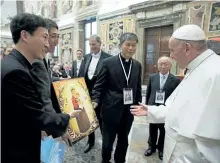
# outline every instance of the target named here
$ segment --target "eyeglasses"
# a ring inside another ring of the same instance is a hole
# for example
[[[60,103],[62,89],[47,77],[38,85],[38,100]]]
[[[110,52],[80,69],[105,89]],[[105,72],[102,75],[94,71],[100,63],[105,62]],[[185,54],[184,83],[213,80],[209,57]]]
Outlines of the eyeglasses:
[[[59,39],[59,35],[48,35],[53,39]]]

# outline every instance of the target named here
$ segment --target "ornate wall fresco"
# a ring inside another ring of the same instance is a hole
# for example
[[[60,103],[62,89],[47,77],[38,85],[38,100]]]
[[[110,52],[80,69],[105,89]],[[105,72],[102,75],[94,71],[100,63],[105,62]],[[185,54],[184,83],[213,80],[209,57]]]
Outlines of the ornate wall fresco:
[[[209,30],[209,32],[220,31],[220,2],[216,2],[218,3],[213,3],[211,7],[210,14]]]
[[[127,32],[134,32],[135,34],[135,18],[132,16],[125,16],[125,17],[113,19],[110,19],[102,21],[99,22],[100,32],[100,36],[102,39],[102,49],[112,55],[117,55],[120,51],[119,46],[118,48],[119,40],[119,39],[122,33]]]
[[[210,1],[200,1],[196,2],[191,2],[187,4],[187,7],[188,9],[185,14],[186,16],[186,24],[191,24],[191,23],[195,24],[199,26],[205,31],[207,38],[218,37],[220,36],[220,2]]]
[[[72,63],[73,59],[72,57],[73,55],[72,56],[73,46],[73,28],[68,28],[70,29],[61,30],[60,32],[59,49],[59,54],[60,62],[63,63]]]
[[[195,24],[202,28],[203,30],[204,22],[204,18],[206,10],[206,5],[197,5],[199,6],[194,6],[189,8],[189,14],[188,16],[189,22],[187,23],[191,24]]]

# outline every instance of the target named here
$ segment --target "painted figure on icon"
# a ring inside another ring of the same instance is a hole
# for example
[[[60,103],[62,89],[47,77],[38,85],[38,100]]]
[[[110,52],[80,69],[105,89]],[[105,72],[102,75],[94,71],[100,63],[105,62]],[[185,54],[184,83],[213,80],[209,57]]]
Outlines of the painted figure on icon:
[[[81,101],[80,98],[79,94],[77,93],[76,92],[74,88],[71,89],[72,97],[72,102],[74,110],[82,110],[76,118],[76,119],[80,133],[85,133],[90,127],[90,123],[89,118],[86,112],[84,107],[83,106]]]

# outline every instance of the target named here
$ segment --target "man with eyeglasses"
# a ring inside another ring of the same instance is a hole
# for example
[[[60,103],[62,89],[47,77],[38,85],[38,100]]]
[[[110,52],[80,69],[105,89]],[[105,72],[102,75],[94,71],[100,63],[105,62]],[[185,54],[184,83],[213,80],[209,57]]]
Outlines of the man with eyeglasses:
[[[47,21],[47,26],[49,34],[49,41],[48,39],[49,45],[48,52],[46,56],[43,60],[35,60],[35,62],[31,65],[34,67],[33,71],[33,75],[35,79],[37,87],[37,91],[39,92],[43,105],[48,106],[50,107],[44,107],[50,109],[46,111],[53,112],[57,111],[56,112],[60,113],[60,110],[58,102],[52,85],[50,84],[55,80],[60,80],[60,78],[58,77],[52,77],[51,75],[50,64],[48,56],[49,53],[53,53],[58,43],[59,37],[57,24],[52,20],[50,19],[45,19],[46,23]],[[62,136],[62,137],[65,142],[69,145],[71,145],[72,139],[68,133],[67,133]],[[43,137],[47,135],[51,135],[55,138],[61,136],[57,134],[59,133],[50,133],[42,131],[42,137]],[[50,108],[54,108],[53,110]]]

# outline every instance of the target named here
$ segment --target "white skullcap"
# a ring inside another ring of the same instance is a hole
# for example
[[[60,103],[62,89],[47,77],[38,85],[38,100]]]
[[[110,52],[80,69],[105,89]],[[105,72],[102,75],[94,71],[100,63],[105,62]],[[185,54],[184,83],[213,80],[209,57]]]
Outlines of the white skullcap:
[[[187,25],[185,25],[179,28],[173,33],[172,37],[176,38],[177,39],[184,40],[197,41],[202,40],[206,40],[206,36],[204,32],[199,26],[191,24]]]

